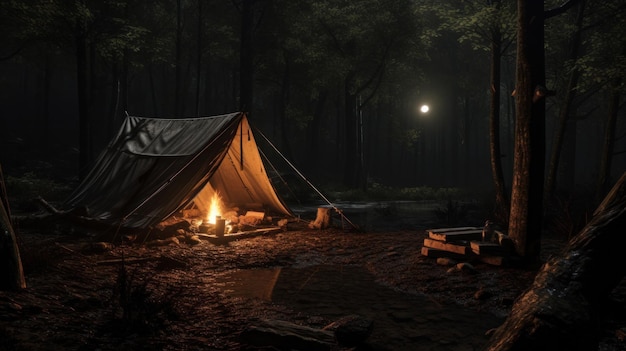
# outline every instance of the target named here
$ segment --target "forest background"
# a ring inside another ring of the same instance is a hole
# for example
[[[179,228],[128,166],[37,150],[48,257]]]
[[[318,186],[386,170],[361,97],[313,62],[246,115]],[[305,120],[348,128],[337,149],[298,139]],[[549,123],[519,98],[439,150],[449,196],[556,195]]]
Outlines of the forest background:
[[[0,160],[10,176],[23,170],[43,169],[46,176],[75,180],[84,174],[118,128],[126,114],[170,118],[216,115],[240,110],[248,113],[251,123],[279,148],[313,183],[367,191],[396,187],[408,192],[423,187],[471,189],[493,194],[497,160],[506,194],[510,191],[513,165],[515,113],[516,11],[514,2],[488,1],[292,1],[274,0],[208,1],[204,0],[136,1],[41,1],[11,0],[0,3],[0,141]],[[624,110],[626,59],[626,6],[620,2],[578,1],[576,7],[545,22],[545,60],[546,90],[546,196],[566,206],[582,197],[592,209],[626,168],[626,120]],[[545,1],[545,8],[559,7],[558,1]],[[428,114],[418,111],[423,103],[431,106]]]

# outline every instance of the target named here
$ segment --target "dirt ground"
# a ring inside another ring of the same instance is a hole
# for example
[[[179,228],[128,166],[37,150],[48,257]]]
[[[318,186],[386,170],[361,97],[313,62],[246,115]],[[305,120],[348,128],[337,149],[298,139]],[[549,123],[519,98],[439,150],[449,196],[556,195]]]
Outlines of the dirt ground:
[[[476,272],[450,271],[450,267],[437,264],[435,259],[421,256],[420,252],[425,234],[423,230],[355,232],[341,229],[311,230],[303,226],[292,226],[289,230],[218,244],[206,240],[194,245],[183,242],[162,247],[131,243],[112,247],[93,246],[94,234],[55,230],[48,233],[21,230],[20,241],[28,288],[19,292],[0,292],[0,350],[271,350],[243,344],[239,337],[242,330],[261,319],[277,319],[320,329],[345,315],[357,314],[373,321],[373,331],[362,350],[479,350],[487,341],[486,332],[502,323],[515,299],[532,281],[535,271],[473,263]],[[608,316],[603,327],[606,331],[600,350],[624,350],[614,332],[625,325],[621,316]],[[544,256],[557,252],[564,243],[559,240],[547,239],[542,243]],[[624,304],[619,294],[613,303],[622,311]],[[125,259],[125,266],[118,264],[121,258]]]

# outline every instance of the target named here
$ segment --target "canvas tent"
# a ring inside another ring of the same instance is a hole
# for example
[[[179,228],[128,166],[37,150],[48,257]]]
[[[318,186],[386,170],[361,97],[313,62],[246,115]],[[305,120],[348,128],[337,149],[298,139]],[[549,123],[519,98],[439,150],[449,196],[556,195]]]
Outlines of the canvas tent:
[[[88,217],[104,223],[131,228],[144,228],[158,223],[191,204],[195,205],[200,211],[208,212],[211,198],[216,191],[226,206],[265,212],[276,215],[293,216],[291,212],[276,193],[268,177],[246,115],[239,112],[219,116],[179,119],[164,119],[127,116],[116,136],[101,154],[92,169],[64,205],[65,210],[87,207]]]

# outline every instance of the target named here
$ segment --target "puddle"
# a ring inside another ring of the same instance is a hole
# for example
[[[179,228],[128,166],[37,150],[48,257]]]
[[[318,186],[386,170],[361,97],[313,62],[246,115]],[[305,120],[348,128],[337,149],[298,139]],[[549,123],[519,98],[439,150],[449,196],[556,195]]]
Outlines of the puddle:
[[[335,320],[350,314],[358,314],[374,321],[373,333],[368,339],[368,344],[375,350],[470,350],[481,349],[488,340],[484,335],[487,330],[499,326],[504,320],[494,315],[467,310],[459,306],[446,306],[422,296],[407,294],[376,283],[373,276],[362,267],[352,266],[319,265],[303,268],[284,268],[241,270],[225,276],[225,288],[224,292],[232,296],[261,299],[286,306],[298,312],[314,316],[322,316],[330,320]]]

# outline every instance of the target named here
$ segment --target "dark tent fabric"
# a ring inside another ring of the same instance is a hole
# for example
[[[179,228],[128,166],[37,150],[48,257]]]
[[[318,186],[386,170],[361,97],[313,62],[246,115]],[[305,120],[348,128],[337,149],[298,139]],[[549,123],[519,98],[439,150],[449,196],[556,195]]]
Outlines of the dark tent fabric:
[[[292,212],[288,209],[276,193],[268,177],[245,114],[239,112],[219,116],[179,119],[165,119],[128,116],[117,135],[102,153],[89,173],[63,206],[68,210],[85,206],[90,217],[101,222],[131,228],[144,228],[162,221],[194,201],[201,208],[211,201],[206,199],[216,191],[229,206],[250,207],[281,215],[292,216]]]

